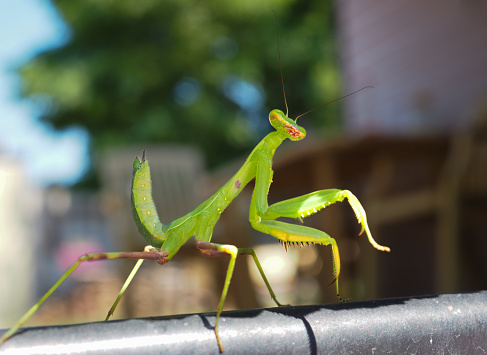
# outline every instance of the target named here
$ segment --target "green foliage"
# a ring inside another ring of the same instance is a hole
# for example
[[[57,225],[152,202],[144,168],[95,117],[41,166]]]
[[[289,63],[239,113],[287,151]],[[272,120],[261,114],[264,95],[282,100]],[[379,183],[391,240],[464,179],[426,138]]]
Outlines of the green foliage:
[[[248,151],[268,132],[268,112],[274,108],[284,109],[277,51],[274,11],[278,14],[282,65],[291,118],[340,95],[339,78],[337,73],[331,2],[323,1],[263,0],[119,0],[115,1],[85,0],[52,0],[71,29],[70,40],[62,47],[43,53],[19,69],[23,79],[23,95],[47,103],[42,119],[58,129],[75,125],[85,127],[92,136],[92,150],[131,143],[182,142],[196,145],[203,150],[211,167]],[[225,94],[224,88],[231,78],[251,83],[264,94],[262,107],[257,107],[251,112],[240,107]],[[303,119],[300,124],[309,127],[337,127],[339,105],[334,104]]]

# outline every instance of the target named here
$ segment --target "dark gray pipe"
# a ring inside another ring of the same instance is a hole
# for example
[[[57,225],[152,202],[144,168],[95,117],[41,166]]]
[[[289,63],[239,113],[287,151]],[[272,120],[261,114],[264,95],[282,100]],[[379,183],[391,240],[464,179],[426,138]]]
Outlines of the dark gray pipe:
[[[223,312],[220,324],[220,333],[226,354],[451,354],[487,354],[487,291],[474,293],[416,297],[308,306],[289,307]],[[62,326],[23,328],[0,348],[2,354],[92,354],[105,353],[128,354],[218,354],[218,348],[212,328],[215,320],[215,313],[121,320]]]

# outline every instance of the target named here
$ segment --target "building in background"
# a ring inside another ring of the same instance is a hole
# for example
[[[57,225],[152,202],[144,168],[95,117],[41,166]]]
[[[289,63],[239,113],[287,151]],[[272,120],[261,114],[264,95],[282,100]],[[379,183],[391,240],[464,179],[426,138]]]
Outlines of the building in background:
[[[40,214],[42,202],[42,192],[32,184],[20,163],[14,157],[0,154],[0,270],[2,289],[0,293],[0,327],[10,326],[32,303],[35,298],[35,291],[36,264],[39,257],[36,253],[40,243],[41,234],[40,225]]]
[[[452,132],[471,123],[476,109],[487,101],[487,72],[484,67],[487,62],[487,3],[480,1],[410,1],[404,0],[389,2],[370,0],[360,1],[347,0],[337,2],[339,45],[341,52],[341,63],[347,91],[352,91],[365,86],[375,87],[345,100],[347,131],[357,134],[405,134],[435,132]]]

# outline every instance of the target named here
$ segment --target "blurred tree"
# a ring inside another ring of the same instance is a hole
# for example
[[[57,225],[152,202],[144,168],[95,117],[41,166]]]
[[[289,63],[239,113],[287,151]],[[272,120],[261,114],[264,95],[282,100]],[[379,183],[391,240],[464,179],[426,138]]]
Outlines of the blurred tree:
[[[292,117],[339,96],[340,90],[333,33],[332,1],[271,0],[267,2],[246,0],[214,0],[208,1],[186,0],[124,0],[110,1],[88,0],[52,0],[71,29],[69,41],[62,47],[42,53],[19,69],[23,80],[23,95],[41,102],[45,108],[43,120],[60,130],[74,125],[85,127],[92,136],[92,150],[138,142],[181,142],[196,145],[204,151],[210,167],[245,153],[269,131],[267,116],[272,107],[285,110],[280,79],[273,9],[279,15],[279,34],[285,86]],[[307,127],[333,129],[339,126],[338,103],[321,110],[301,124]]]

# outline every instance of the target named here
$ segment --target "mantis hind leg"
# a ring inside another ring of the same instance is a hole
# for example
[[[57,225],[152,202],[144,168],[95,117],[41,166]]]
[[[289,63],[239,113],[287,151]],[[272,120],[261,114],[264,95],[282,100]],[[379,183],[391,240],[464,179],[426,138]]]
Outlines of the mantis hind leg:
[[[218,307],[214,330],[217,340],[220,352],[223,353],[223,346],[219,337],[218,328],[220,317],[228,291],[233,273],[237,255],[246,254],[252,256],[257,267],[267,287],[272,298],[278,306],[283,306],[277,299],[270,285],[259,261],[253,249],[249,248],[238,248],[232,245],[225,245],[207,242],[197,241],[196,246],[204,256],[215,256],[230,255],[230,261],[228,267],[223,289]]]
[[[136,264],[127,278],[118,295],[114,303],[108,312],[107,317],[106,315],[105,321],[108,321],[111,316],[112,316],[122,297],[128,287],[145,259],[139,259]],[[157,261],[158,263],[163,264],[167,262],[167,255],[161,252],[157,249],[151,246],[147,246],[144,248],[144,252],[155,252],[160,254],[165,257]]]
[[[155,248],[149,247],[143,252],[116,252],[94,253],[85,254],[78,258],[59,279],[44,295],[41,299],[24,314],[16,324],[5,333],[4,333],[0,339],[0,345],[13,335],[27,320],[31,318],[34,314],[41,306],[62,283],[67,278],[74,272],[81,263],[88,261],[95,261],[113,259],[132,259],[139,260],[143,259],[150,260],[154,260],[162,264],[167,262],[167,254]]]

